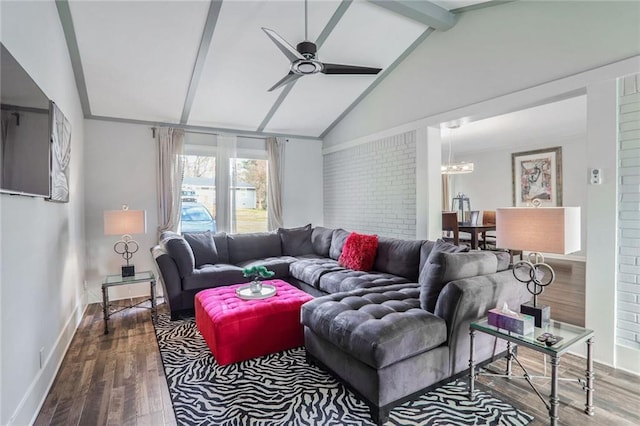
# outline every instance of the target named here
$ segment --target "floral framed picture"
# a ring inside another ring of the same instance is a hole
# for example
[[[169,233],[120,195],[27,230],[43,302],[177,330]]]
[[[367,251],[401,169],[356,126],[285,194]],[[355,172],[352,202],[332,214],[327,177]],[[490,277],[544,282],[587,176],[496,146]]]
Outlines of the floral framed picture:
[[[516,153],[512,153],[513,191],[513,205],[517,207],[538,204],[549,207],[556,206],[562,206],[562,147],[557,147],[550,148]]]

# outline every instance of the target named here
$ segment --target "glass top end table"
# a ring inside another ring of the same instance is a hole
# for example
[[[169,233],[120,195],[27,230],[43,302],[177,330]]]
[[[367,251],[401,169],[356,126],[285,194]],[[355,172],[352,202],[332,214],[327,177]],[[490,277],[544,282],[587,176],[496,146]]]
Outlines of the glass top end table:
[[[535,327],[533,332],[526,335],[521,335],[490,325],[487,318],[470,323],[469,397],[473,399],[475,382],[474,337],[476,332],[482,332],[507,341],[507,368],[506,375],[511,376],[511,363],[514,359],[524,372],[524,377],[548,409],[551,425],[557,425],[559,420],[558,411],[559,400],[558,395],[558,368],[561,355],[579,343],[586,342],[587,348],[587,362],[585,378],[578,380],[586,394],[585,414],[594,415],[593,398],[594,389],[593,385],[594,375],[593,369],[592,348],[594,331],[589,329],[553,320],[548,324],[540,328]],[[551,357],[551,392],[548,403],[534,385],[528,372],[518,359],[512,346],[513,343],[526,347]],[[545,333],[549,333],[561,339],[556,343],[549,346],[543,341],[536,340]]]
[[[156,279],[154,273],[150,271],[141,271],[130,277],[124,277],[120,274],[108,275],[104,278],[102,285],[103,307],[104,329],[104,334],[109,334],[108,321],[111,315],[124,310],[139,306],[144,303],[150,300],[151,306],[152,319],[156,318],[157,311],[156,298]],[[123,307],[114,311],[111,311],[108,293],[109,288],[118,286],[141,283],[149,281],[150,287],[150,299],[145,299],[141,302]]]

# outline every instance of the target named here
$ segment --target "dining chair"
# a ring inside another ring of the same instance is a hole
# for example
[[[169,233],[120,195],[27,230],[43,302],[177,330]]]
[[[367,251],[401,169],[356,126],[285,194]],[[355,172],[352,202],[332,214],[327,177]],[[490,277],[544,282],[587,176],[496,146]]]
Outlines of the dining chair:
[[[481,238],[481,242],[483,249],[487,250],[487,243],[491,244],[488,248],[495,248],[496,238],[494,231],[488,231],[482,233]],[[496,225],[496,214],[495,210],[484,210],[482,217],[482,223],[485,225]]]
[[[459,233],[457,212],[443,211],[442,214],[442,222],[443,240],[451,242],[456,245],[459,245]],[[448,235],[446,236],[444,235],[445,231]]]

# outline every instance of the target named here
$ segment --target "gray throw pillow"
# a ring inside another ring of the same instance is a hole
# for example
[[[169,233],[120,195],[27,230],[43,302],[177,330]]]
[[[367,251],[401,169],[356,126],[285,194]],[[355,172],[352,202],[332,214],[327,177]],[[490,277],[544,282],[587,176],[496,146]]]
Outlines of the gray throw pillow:
[[[342,252],[343,247],[347,238],[350,234],[346,230],[339,228],[340,229],[335,229],[332,235],[331,245],[330,246],[329,257],[335,260],[338,260]]]
[[[332,237],[334,231],[335,230],[319,226],[312,229],[311,241],[314,253],[317,255],[325,257],[329,257],[329,253],[331,245]]]
[[[282,254],[290,256],[298,256],[310,254],[314,252],[311,240],[312,231],[311,224],[309,224],[303,227],[293,228],[278,228],[277,231],[280,237],[282,246]]]
[[[205,264],[214,264],[219,263],[219,259],[216,245],[214,240],[213,235],[209,230],[205,232],[187,233],[183,234],[184,239],[188,242],[192,250],[195,260],[195,266],[200,267]]]
[[[420,295],[422,308],[433,313],[437,298],[444,284],[438,282],[441,278],[441,268],[439,264],[438,265],[440,253],[454,253],[465,252],[470,249],[466,246],[459,246],[446,242],[441,239],[437,239],[431,248],[426,261],[420,270],[419,281],[421,288]]]
[[[171,236],[164,239],[161,242],[165,250],[173,259],[177,266],[180,277],[183,278],[192,274],[195,267],[195,259],[191,248],[184,238],[176,234],[175,236]]]

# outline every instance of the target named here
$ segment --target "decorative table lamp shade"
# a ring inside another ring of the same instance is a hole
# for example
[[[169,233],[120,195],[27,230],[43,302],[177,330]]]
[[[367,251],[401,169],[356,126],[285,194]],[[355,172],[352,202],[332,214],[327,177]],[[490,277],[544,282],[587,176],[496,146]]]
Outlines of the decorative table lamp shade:
[[[146,232],[146,217],[144,210],[113,210],[104,212],[104,235],[126,235],[141,234]]]
[[[521,208],[500,208],[496,210],[496,247],[547,253],[566,254],[580,250],[581,244],[580,215],[580,207],[543,207]]]
[[[126,266],[122,266],[122,277],[130,277],[135,276],[135,266],[128,264],[134,253],[138,251],[139,247],[138,243],[130,237],[133,234],[141,234],[146,232],[146,212],[143,210],[131,210],[125,205],[122,210],[104,211],[104,235],[122,235],[122,238],[114,244],[114,251],[122,256],[126,261]]]
[[[534,317],[536,327],[541,327],[550,320],[550,306],[538,306],[537,296],[541,294],[546,286],[550,285],[555,280],[555,271],[545,262],[541,252],[547,253],[566,254],[581,250],[580,207],[527,207],[525,208],[500,208],[496,210],[496,247],[503,248],[530,251],[528,260],[522,260],[513,265],[513,274],[517,280],[527,285],[527,289],[533,296],[533,304],[527,303],[521,305],[521,312]]]

